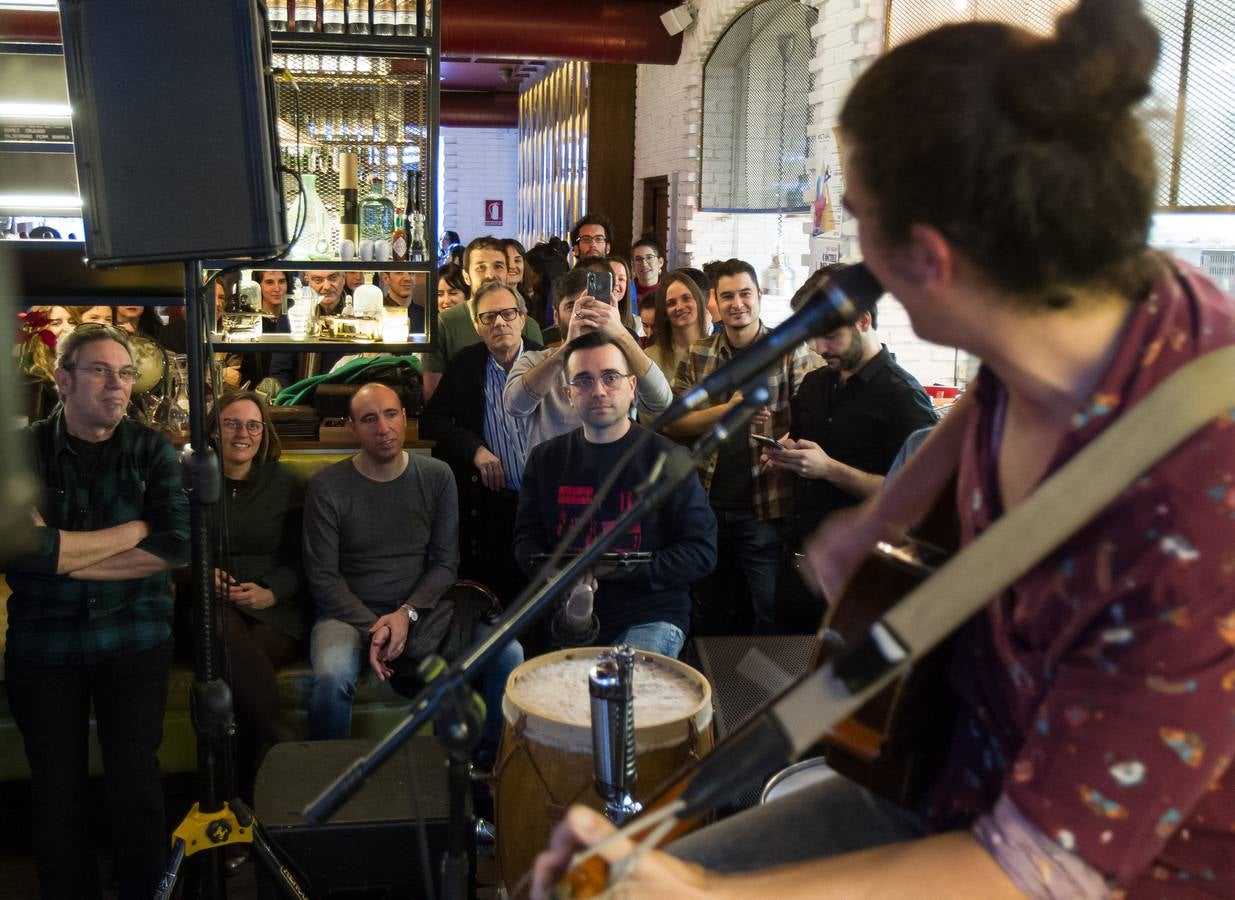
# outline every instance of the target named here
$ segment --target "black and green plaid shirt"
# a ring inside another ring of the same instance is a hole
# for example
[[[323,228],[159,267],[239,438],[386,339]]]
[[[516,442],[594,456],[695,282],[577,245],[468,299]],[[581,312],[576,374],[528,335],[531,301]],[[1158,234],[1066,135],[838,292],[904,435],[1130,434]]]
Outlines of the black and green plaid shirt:
[[[37,529],[38,543],[33,551],[7,564],[7,580],[12,592],[8,605],[7,655],[57,664],[87,663],[155,646],[171,637],[172,598],[168,572],[123,581],[87,581],[56,574],[60,548],[60,531],[95,531],[139,519],[146,521],[151,533],[137,546],[177,566],[186,563],[189,551],[188,507],[176,453],[162,436],[132,420],[124,419],[106,442],[90,472],[69,442],[62,411],[31,425],[32,456],[44,493],[37,507],[47,527]]]

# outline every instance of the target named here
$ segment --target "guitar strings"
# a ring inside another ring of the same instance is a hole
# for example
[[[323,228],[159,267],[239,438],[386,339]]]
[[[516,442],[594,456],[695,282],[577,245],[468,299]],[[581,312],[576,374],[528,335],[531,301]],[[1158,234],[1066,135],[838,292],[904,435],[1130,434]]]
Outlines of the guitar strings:
[[[616,896],[615,891],[621,881],[629,876],[634,870],[642,858],[650,851],[659,846],[661,842],[672,830],[677,823],[672,819],[661,822],[636,844],[632,851],[625,857],[613,865],[608,887],[601,894],[598,900],[606,900]]]
[[[659,809],[636,818],[610,835],[587,848],[577,852],[570,861],[570,868],[574,868],[590,857],[598,854],[609,846],[644,830],[661,824],[668,820],[671,828],[674,823],[673,818],[685,808],[685,802],[678,800]]]

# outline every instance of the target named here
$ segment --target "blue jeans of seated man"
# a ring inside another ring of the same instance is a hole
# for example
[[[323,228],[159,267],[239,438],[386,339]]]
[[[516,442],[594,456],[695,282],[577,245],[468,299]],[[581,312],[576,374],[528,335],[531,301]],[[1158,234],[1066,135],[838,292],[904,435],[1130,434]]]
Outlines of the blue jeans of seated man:
[[[657,621],[630,626],[618,637],[614,644],[627,644],[636,649],[656,653],[675,658],[679,655],[685,640],[685,633],[674,624],[664,621]]]
[[[366,634],[354,626],[336,619],[320,619],[314,624],[310,637],[310,656],[313,674],[308,704],[308,736],[310,740],[338,739],[351,737],[352,705],[360,673],[368,667],[369,641]],[[501,703],[508,675],[523,661],[522,646],[514,640],[481,673],[480,692],[486,706],[486,717],[481,740],[495,745],[500,738],[503,726]],[[477,640],[492,633],[492,627],[481,625],[476,628]]]

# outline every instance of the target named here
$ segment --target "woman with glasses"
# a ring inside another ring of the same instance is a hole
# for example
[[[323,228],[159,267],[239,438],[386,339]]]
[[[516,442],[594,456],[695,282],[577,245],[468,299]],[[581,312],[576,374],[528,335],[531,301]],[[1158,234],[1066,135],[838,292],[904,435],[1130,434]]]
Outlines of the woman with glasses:
[[[281,449],[263,398],[253,391],[236,391],[223,395],[210,413],[208,432],[222,462],[225,484],[214,582],[227,608],[225,633],[232,671],[232,690],[243,733],[242,772],[248,763],[246,788],[268,746],[295,738],[284,717],[278,695],[275,672],[304,654],[309,615],[300,558],[300,541],[303,489],[293,471],[278,461]]]

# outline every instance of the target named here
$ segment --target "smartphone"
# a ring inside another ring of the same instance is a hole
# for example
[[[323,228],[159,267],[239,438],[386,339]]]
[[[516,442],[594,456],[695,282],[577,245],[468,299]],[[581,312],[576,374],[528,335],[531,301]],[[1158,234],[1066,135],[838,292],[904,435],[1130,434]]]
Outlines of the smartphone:
[[[612,294],[613,290],[613,272],[587,272],[587,294],[596,299],[609,303],[613,302]]]
[[[750,437],[759,445],[773,451],[778,451],[786,449],[782,444],[770,437],[763,435],[751,433]]]

